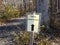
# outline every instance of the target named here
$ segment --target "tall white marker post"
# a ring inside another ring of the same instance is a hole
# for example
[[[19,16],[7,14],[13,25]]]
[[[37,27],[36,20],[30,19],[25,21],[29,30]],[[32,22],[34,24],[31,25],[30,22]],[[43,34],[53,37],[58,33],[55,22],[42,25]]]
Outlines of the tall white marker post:
[[[34,13],[32,14],[28,14],[27,19],[27,31],[31,32],[30,35],[30,41],[29,45],[33,45],[34,37],[34,32],[37,33],[39,32],[39,14]]]

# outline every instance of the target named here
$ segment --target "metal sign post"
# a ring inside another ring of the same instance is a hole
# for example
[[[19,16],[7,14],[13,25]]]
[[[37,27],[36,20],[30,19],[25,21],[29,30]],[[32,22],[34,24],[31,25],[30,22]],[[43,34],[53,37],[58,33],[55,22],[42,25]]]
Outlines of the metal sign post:
[[[33,45],[34,39],[34,31],[33,33],[34,29],[34,24],[32,24],[31,27],[30,39],[30,44],[28,45]]]
[[[27,31],[31,32],[30,33],[30,41],[29,45],[33,45],[34,41],[34,33],[39,33],[39,18],[41,17],[38,17],[42,14],[38,14],[34,13],[32,14],[28,14],[27,17]]]
[[[29,45],[33,45],[34,39],[34,33],[33,30],[30,34],[30,41]]]

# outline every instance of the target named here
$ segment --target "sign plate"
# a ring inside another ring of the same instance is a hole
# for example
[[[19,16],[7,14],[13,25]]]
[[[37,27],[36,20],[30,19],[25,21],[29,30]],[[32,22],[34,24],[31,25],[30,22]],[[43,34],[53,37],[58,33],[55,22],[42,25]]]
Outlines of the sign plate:
[[[38,32],[39,30],[39,14],[28,14],[27,19],[27,31],[29,31]]]

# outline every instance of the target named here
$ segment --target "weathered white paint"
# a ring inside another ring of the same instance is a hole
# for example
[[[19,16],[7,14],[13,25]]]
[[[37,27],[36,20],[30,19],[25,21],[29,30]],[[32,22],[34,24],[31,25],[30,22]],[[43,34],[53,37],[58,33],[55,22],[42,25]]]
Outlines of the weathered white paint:
[[[31,31],[31,25],[34,24],[34,32],[38,32],[39,30],[39,16],[41,15],[37,14],[29,14],[27,17],[27,31]]]

